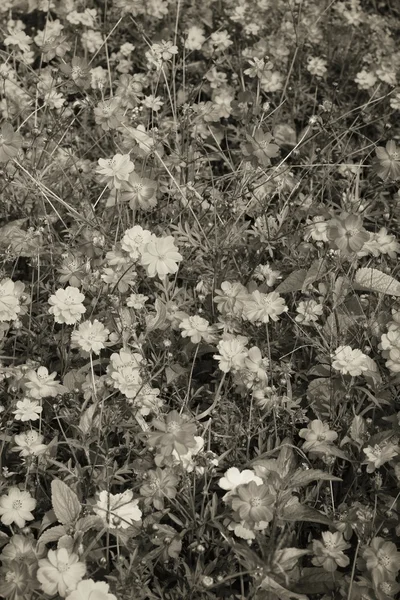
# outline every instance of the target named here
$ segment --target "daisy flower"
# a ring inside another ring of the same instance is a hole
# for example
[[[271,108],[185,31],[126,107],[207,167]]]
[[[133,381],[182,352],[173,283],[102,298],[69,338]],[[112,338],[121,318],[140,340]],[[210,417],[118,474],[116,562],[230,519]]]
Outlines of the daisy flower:
[[[123,185],[121,189],[120,198],[122,202],[127,201],[132,210],[139,208],[143,210],[149,210],[157,205],[156,193],[157,189],[157,184],[152,180],[147,178],[141,177],[134,172],[129,175],[129,178]]]
[[[69,553],[66,548],[62,548],[55,550],[49,550],[47,557],[39,560],[39,568],[37,572],[37,578],[41,585],[41,588],[45,593],[53,596],[57,593],[62,597],[75,590],[78,584],[83,578],[86,572],[86,567],[84,563],[79,560],[79,556],[74,553]]]
[[[66,599],[67,600],[117,600],[117,597],[109,591],[109,584],[105,582],[101,581],[96,582],[91,579],[80,580],[73,592],[69,593]]]
[[[248,300],[245,304],[243,311],[243,318],[255,323],[268,323],[270,320],[277,321],[280,314],[289,310],[284,301],[277,292],[272,292],[265,294],[256,290],[248,296]]]
[[[24,378],[26,382],[25,386],[28,391],[29,398],[39,399],[47,397],[55,397],[59,394],[63,394],[66,390],[58,381],[55,381],[57,374],[56,372],[49,374],[46,367],[41,366],[36,370],[30,370],[26,373]]]
[[[157,510],[164,510],[165,498],[175,498],[177,491],[176,486],[179,482],[179,478],[174,475],[173,470],[168,468],[162,469],[157,466],[157,469],[148,471],[146,477],[145,483],[140,487],[140,494],[144,499],[144,503],[147,507],[152,504]]]
[[[95,319],[93,322],[89,321],[85,321],[78,326],[78,329],[72,332],[71,337],[72,347],[81,349],[83,351],[89,353],[99,354],[101,350],[105,348],[105,343],[110,332],[102,323]]]
[[[126,529],[134,523],[140,521],[142,516],[142,512],[138,507],[138,500],[133,500],[133,492],[127,489],[125,492],[115,495],[111,494],[106,491],[99,492],[99,498],[93,510],[103,521],[106,526],[112,529]]]
[[[204,32],[204,28],[196,25],[192,25],[186,32],[185,47],[188,51],[200,50],[206,39]]]
[[[49,301],[50,306],[49,313],[54,315],[55,322],[62,324],[74,324],[78,322],[86,311],[86,309],[83,304],[85,297],[76,287],[69,286],[64,289],[58,289],[54,295],[50,296]]]
[[[36,506],[36,500],[31,496],[29,492],[22,491],[17,487],[11,487],[8,491],[7,495],[2,495],[0,498],[0,519],[3,524],[8,526],[14,523],[21,528],[25,527],[26,522],[34,519],[32,512]]]
[[[367,457],[366,465],[367,463],[367,472],[372,473],[388,462],[393,458],[399,454],[399,447],[391,443],[383,443],[379,444],[375,444],[374,446],[368,446],[362,450]]]
[[[15,415],[15,419],[23,422],[28,421],[34,421],[38,419],[43,409],[36,400],[33,401],[28,398],[23,399],[25,400],[19,401],[16,403],[17,409],[12,413]]]
[[[395,581],[396,578],[400,569],[400,555],[395,544],[380,537],[374,537],[368,547],[365,548],[362,554],[362,558],[366,561],[366,566],[371,575],[373,581],[375,585],[385,581]]]
[[[95,171],[106,178],[108,187],[113,187],[116,189],[121,189],[122,183],[128,181],[130,173],[135,169],[135,165],[130,160],[130,154],[122,155],[118,153],[111,159],[98,159],[99,166]]]
[[[31,571],[30,566],[23,563],[17,560],[13,560],[9,562],[3,562],[3,566],[0,569],[0,597],[15,600],[19,600],[23,598],[32,598],[32,593],[38,586],[36,578]]]
[[[367,357],[359,348],[354,350],[349,346],[339,346],[332,355],[333,362],[332,363],[332,367],[340,372],[344,375],[349,374],[352,376],[358,376],[369,369]]]
[[[156,238],[148,243],[147,243],[142,252],[141,259],[141,264],[145,267],[148,277],[154,277],[157,275],[161,279],[170,274],[176,273],[178,270],[178,263],[184,259],[178,250],[174,243],[174,239],[171,235],[163,238]]]

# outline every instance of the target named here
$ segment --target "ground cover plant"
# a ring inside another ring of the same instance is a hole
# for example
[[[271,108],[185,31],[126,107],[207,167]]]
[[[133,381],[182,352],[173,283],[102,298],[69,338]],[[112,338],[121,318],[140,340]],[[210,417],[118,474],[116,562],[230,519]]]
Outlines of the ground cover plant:
[[[397,262],[400,251],[400,59],[400,5],[392,0],[4,0],[0,1],[0,421],[0,597],[15,600],[57,599],[78,600],[390,600],[400,596],[400,497],[400,285]]]

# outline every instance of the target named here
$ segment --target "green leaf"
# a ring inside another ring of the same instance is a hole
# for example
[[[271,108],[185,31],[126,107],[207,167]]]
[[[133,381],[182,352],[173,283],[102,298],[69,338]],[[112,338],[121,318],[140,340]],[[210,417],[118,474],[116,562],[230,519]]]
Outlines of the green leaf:
[[[302,292],[304,292],[316,281],[322,277],[325,273],[324,265],[325,259],[321,258],[314,261],[311,265],[306,274],[302,287]]]
[[[357,270],[354,282],[363,290],[386,294],[393,296],[400,296],[400,282],[388,275],[376,269],[370,268],[362,268]]]
[[[66,528],[62,525],[57,525],[59,526],[52,527],[46,530],[38,539],[38,543],[46,544],[57,541],[63,536],[66,535]]]
[[[262,581],[260,586],[263,590],[274,593],[279,600],[308,600],[307,596],[293,592],[287,589],[282,586],[269,576],[266,576]]]
[[[326,571],[322,568],[314,568],[310,567],[303,570],[302,576],[295,586],[296,590],[312,594],[320,594],[329,593],[338,587],[342,574],[338,572],[331,573]]]
[[[313,481],[341,481],[341,478],[333,476],[326,472],[318,469],[310,469],[306,470],[298,469],[291,477],[286,487],[295,488],[307,485]]]
[[[334,527],[332,520],[322,513],[315,509],[311,507],[298,503],[284,507],[282,514],[281,512],[280,518],[285,521],[292,522],[302,521],[303,522],[320,523],[325,525]]]
[[[53,510],[59,522],[60,522],[64,525],[68,526],[75,523],[78,519],[81,511],[81,504],[77,496],[70,487],[61,480],[57,479],[52,481],[51,486],[51,494]]]
[[[96,529],[102,526],[102,520],[99,516],[95,515],[87,515],[77,521],[76,526],[76,531],[83,533],[87,532],[91,529]]]
[[[184,367],[178,363],[175,363],[170,366],[166,366],[165,373],[167,385],[169,385],[175,380],[186,373],[187,373],[187,368]]]
[[[302,269],[297,271],[292,272],[284,281],[280,283],[274,291],[275,291],[281,294],[291,292],[297,291],[301,290],[304,284],[307,274],[307,270]]]

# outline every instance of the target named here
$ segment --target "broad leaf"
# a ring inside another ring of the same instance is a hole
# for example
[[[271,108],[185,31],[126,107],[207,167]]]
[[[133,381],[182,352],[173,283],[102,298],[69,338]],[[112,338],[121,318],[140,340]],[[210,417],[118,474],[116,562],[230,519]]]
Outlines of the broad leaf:
[[[307,270],[302,269],[297,271],[292,272],[284,281],[280,283],[274,291],[275,291],[281,294],[291,292],[297,291],[301,290],[304,284],[307,274]]]
[[[38,543],[46,544],[57,541],[63,536],[66,535],[66,528],[62,525],[57,525],[59,526],[52,527],[46,530],[38,539]]]
[[[53,509],[58,520],[61,523],[68,526],[75,523],[79,517],[81,510],[81,504],[76,494],[62,481],[57,479],[52,481],[51,488],[51,496]]]
[[[308,600],[307,596],[293,592],[287,589],[282,586],[269,576],[266,576],[262,581],[260,587],[264,590],[274,593],[279,600]]]
[[[295,488],[307,485],[313,481],[341,481],[341,478],[333,476],[326,472],[318,469],[310,469],[306,470],[298,469],[290,478],[286,486],[290,488]]]
[[[329,526],[334,526],[332,520],[322,513],[315,509],[306,505],[296,503],[285,507],[281,513],[280,518],[285,521],[292,522],[302,521],[303,522],[320,523]]]
[[[306,274],[302,287],[302,292],[305,292],[312,284],[323,276],[325,272],[324,264],[325,258],[321,258],[314,261],[311,265]]]
[[[373,268],[360,268],[355,275],[355,283],[364,290],[396,296],[400,296],[400,282],[389,275]]]

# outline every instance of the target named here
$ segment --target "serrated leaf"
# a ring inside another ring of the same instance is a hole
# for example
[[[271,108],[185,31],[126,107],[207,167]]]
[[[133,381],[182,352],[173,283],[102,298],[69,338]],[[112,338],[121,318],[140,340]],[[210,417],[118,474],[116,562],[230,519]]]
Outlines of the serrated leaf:
[[[311,265],[306,274],[302,287],[302,292],[307,291],[307,288],[312,285],[312,284],[323,276],[325,272],[324,266],[325,258],[321,258],[314,261]]]
[[[76,526],[76,531],[83,533],[87,532],[91,529],[95,529],[102,525],[102,520],[99,516],[95,515],[87,515],[77,521]]]
[[[379,269],[367,268],[362,268],[357,270],[354,282],[364,290],[369,291],[386,294],[393,296],[400,296],[400,282],[389,275],[378,270]]]
[[[61,480],[57,479],[52,481],[51,486],[51,496],[53,509],[58,520],[61,523],[68,526],[75,523],[79,517],[81,510],[81,504],[77,496],[70,487]]]
[[[295,488],[307,485],[313,481],[341,481],[341,478],[333,476],[326,472],[318,469],[310,469],[306,470],[298,469],[291,477],[286,487],[291,487]]]
[[[38,542],[44,544],[46,544],[57,541],[63,536],[66,535],[66,530],[63,525],[59,525],[48,529],[39,537]]]
[[[305,522],[318,523],[323,524],[329,526],[334,526],[332,520],[322,513],[315,509],[309,506],[298,503],[285,507],[280,517],[283,521],[294,522],[300,521]]]
[[[301,290],[307,275],[307,269],[300,269],[300,270],[292,272],[285,280],[280,283],[274,291],[281,294],[284,293],[292,292]]]

